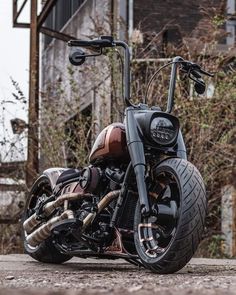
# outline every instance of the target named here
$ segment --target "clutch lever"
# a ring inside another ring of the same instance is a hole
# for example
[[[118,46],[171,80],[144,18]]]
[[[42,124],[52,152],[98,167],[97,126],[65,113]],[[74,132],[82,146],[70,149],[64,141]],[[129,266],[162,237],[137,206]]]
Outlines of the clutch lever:
[[[192,64],[192,67],[194,72],[198,72],[205,75],[210,77],[214,77],[214,74],[206,71],[201,68],[198,64]]]
[[[205,75],[210,77],[214,77],[214,74],[212,73],[208,73],[210,72],[205,71],[200,68],[199,72]]]

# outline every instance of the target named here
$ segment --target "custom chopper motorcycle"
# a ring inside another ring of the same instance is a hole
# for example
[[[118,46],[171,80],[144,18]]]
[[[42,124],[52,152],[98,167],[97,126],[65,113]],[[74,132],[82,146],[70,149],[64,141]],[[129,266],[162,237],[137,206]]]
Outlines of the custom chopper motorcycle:
[[[157,71],[152,77],[151,82],[163,67],[172,66],[166,111],[161,110],[158,106],[149,107],[146,102],[135,105],[130,101],[130,53],[128,45],[124,42],[115,40],[110,36],[102,36],[98,39],[86,41],[82,40],[72,40],[68,44],[71,48],[70,60],[73,65],[82,65],[88,57],[103,54],[105,48],[123,47],[124,51],[123,83],[124,87],[125,115],[124,123],[114,123],[106,127],[98,136],[91,150],[88,166],[82,169],[52,168],[45,171],[34,183],[27,200],[23,219],[24,247],[26,252],[36,260],[49,263],[63,263],[75,255],[82,258],[93,257],[114,259],[123,258],[134,264],[143,266],[157,273],[172,273],[178,271],[190,260],[197,248],[203,231],[207,205],[205,187],[199,171],[187,160],[185,144],[181,132],[178,118],[170,114],[173,107],[177,70],[182,71],[186,77],[194,80],[196,92],[201,93],[205,92],[205,84],[201,77],[203,75],[213,76],[196,64],[177,57]],[[80,47],[91,49],[97,53],[86,54]]]

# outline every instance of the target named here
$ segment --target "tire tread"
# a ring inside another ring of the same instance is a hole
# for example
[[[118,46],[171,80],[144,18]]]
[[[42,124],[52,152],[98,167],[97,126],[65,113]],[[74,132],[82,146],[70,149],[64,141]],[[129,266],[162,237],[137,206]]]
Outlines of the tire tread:
[[[172,273],[181,269],[191,259],[197,248],[204,230],[204,223],[207,211],[207,201],[205,187],[201,175],[195,166],[186,160],[177,158],[171,158],[163,161],[157,167],[157,171],[161,171],[161,169],[173,171],[179,179],[179,183],[182,194],[180,209],[180,215],[175,239],[169,249],[164,256],[155,262],[151,263],[146,262],[140,257],[146,267],[155,272],[163,274],[166,273]],[[136,242],[137,251],[139,252],[137,246],[138,242]],[[135,215],[137,215],[137,210]]]

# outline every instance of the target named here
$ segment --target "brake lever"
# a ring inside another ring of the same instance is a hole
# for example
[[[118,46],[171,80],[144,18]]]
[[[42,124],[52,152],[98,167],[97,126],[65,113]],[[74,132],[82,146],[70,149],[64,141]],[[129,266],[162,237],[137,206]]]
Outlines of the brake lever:
[[[200,74],[201,73],[205,75],[210,77],[214,77],[214,74],[208,72],[203,70],[200,68],[199,72],[200,70]]]
[[[192,64],[192,67],[197,71],[200,73],[210,77],[214,77],[214,74],[208,72],[202,69],[201,66],[200,66],[197,64]]]

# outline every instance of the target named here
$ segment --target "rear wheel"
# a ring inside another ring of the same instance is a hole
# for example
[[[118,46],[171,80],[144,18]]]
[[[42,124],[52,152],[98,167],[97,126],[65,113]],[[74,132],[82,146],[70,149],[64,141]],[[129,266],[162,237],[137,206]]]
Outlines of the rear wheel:
[[[26,238],[27,234],[23,231],[24,246],[25,252],[35,259],[41,262],[59,264],[71,259],[71,256],[66,255],[59,252],[54,245],[51,238],[49,238],[39,244],[38,246],[34,247],[31,246],[27,243]],[[52,191],[51,185],[49,180],[46,176],[42,175],[36,181],[33,185],[26,202],[23,220],[23,222],[33,214],[35,213],[35,208],[38,206],[39,202],[46,198],[47,198],[51,195]]]
[[[147,218],[141,217],[139,203],[137,204],[134,221],[134,237],[136,249],[141,260],[146,267],[157,273],[172,273],[181,269],[191,259],[199,244],[204,228],[207,204],[205,188],[201,175],[194,165],[183,159],[175,158],[171,158],[164,161],[157,166],[153,174],[152,184],[150,184],[149,197],[152,208],[158,212],[155,215]]]

